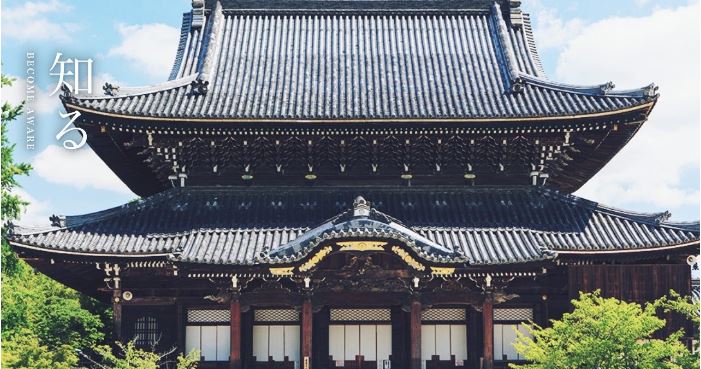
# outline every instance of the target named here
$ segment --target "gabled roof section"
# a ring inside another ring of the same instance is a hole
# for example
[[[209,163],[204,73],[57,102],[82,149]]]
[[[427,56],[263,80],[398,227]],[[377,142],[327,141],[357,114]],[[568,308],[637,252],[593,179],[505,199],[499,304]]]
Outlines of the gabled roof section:
[[[468,262],[461,248],[451,249],[446,248],[403,225],[400,221],[372,208],[365,199],[359,197],[354,201],[353,208],[310,230],[298,238],[280,247],[273,249],[268,253],[267,258],[272,262],[289,262],[306,257],[312,250],[323,242],[334,240],[363,239],[388,239],[401,242],[425,260],[443,263]]]
[[[649,110],[657,96],[654,85],[632,91],[615,91],[610,83],[589,87],[562,85],[545,79],[531,30],[530,19],[508,1],[335,1],[280,1],[195,1],[193,11],[184,15],[179,47],[169,83],[144,89],[106,88],[101,96],[63,96],[67,108],[138,119],[177,121],[259,121],[421,120],[434,119],[485,120],[584,116],[639,108]]]
[[[559,253],[579,253],[591,255],[626,252],[665,252],[671,248],[699,246],[699,223],[672,223],[667,221],[668,214],[638,214],[610,208],[577,197],[538,187],[496,188],[334,188],[313,187],[307,188],[248,189],[234,188],[191,188],[175,189],[113,209],[77,217],[55,218],[55,229],[23,233],[19,229],[8,238],[15,247],[39,252],[95,258],[106,257],[162,257],[181,262],[233,265],[253,265],[284,262],[298,252],[303,252],[312,240],[327,234],[365,229],[411,239],[417,248],[436,257],[448,257],[475,265],[525,263],[550,259]],[[360,195],[369,200],[373,209],[366,217],[347,212],[354,198]]]

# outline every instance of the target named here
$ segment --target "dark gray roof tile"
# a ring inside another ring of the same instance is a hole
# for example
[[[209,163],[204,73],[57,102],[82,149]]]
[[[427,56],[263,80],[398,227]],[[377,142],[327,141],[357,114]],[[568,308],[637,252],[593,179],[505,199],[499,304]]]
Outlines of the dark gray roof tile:
[[[498,3],[490,8],[483,6],[476,10],[444,9],[439,12],[404,11],[400,12],[331,11],[325,12],[284,10],[266,11],[222,10],[220,6],[209,12],[205,28],[193,28],[190,13],[184,15],[181,37],[170,80],[165,84],[136,89],[122,88],[113,96],[76,96],[64,98],[67,103],[99,112],[150,117],[286,120],[428,118],[490,118],[564,116],[610,111],[641,105],[655,99],[654,88],[623,92],[610,91],[606,85],[587,87],[558,84],[545,79],[533,39],[529,17],[524,17],[524,27],[511,27],[504,21]],[[197,79],[209,83],[206,94],[198,93],[192,85]],[[511,90],[514,84],[523,84],[523,91],[516,93]]]
[[[19,247],[32,247],[51,252],[68,252],[123,256],[144,256],[164,254],[183,262],[227,264],[249,264],[275,262],[264,255],[284,255],[293,258],[301,256],[288,253],[294,245],[306,250],[320,234],[366,231],[367,235],[390,233],[413,240],[418,249],[433,249],[429,254],[455,260],[463,260],[463,256],[472,264],[520,263],[551,258],[552,252],[651,249],[694,242],[699,240],[699,223],[666,223],[667,214],[638,214],[614,209],[570,195],[538,187],[425,189],[421,188],[311,188],[193,188],[175,189],[117,208],[80,216],[66,217],[64,227],[38,231],[17,230],[9,239]],[[361,195],[369,201],[380,220],[359,227],[355,221],[342,218],[354,198]]]

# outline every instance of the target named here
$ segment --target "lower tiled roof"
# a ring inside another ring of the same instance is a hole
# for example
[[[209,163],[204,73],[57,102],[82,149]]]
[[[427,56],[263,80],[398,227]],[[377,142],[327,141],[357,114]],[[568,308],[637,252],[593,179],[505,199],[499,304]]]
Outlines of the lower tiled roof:
[[[56,219],[56,228],[32,233],[15,232],[9,239],[16,246],[53,252],[132,257],[161,255],[180,262],[247,265],[282,262],[270,256],[296,239],[308,237],[310,231],[328,223],[332,232],[341,228],[337,217],[351,209],[355,197],[362,196],[369,201],[374,211],[384,213],[387,224],[398,224],[406,229],[405,234],[420,235],[426,239],[420,242],[427,250],[425,255],[439,255],[441,260],[477,264],[521,263],[554,258],[558,252],[577,251],[599,253],[609,251],[648,250],[699,242],[699,222],[681,224],[667,222],[668,214],[639,214],[621,211],[570,195],[538,187],[484,188],[472,187],[439,189],[433,188],[365,188],[361,187],[257,188],[247,188],[193,188],[173,189],[151,197],[97,213]],[[384,225],[374,227],[348,231],[380,234]]]

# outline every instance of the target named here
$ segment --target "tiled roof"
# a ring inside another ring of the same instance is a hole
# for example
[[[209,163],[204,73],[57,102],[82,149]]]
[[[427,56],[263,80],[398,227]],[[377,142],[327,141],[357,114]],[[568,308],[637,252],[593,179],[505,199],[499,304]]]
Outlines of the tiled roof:
[[[105,113],[130,116],[183,119],[321,120],[352,119],[476,119],[572,116],[628,109],[652,102],[657,96],[654,87],[631,91],[614,91],[611,84],[588,87],[570,86],[551,82],[544,77],[533,39],[529,17],[525,15],[521,26],[512,25],[505,20],[499,4],[472,8],[470,2],[446,2],[450,7],[461,3],[463,8],[413,9],[409,6],[433,2],[409,1],[404,9],[333,9],[295,10],[239,8],[223,9],[218,2],[208,1],[212,6],[202,26],[194,26],[192,13],[185,13],[179,47],[170,82],[146,88],[112,90],[101,96],[68,96],[63,99],[69,106]],[[365,1],[365,5],[392,3]]]
[[[684,224],[667,222],[668,214],[637,214],[613,209],[577,197],[538,187],[494,188],[465,187],[442,189],[418,188],[308,188],[191,188],[175,189],[116,208],[97,213],[58,219],[56,229],[30,233],[17,232],[9,238],[16,247],[27,247],[51,252],[121,256],[164,256],[178,261],[194,263],[241,264],[279,263],[299,258],[310,249],[312,241],[332,235],[352,235],[409,240],[421,256],[429,260],[478,264],[522,263],[553,258],[559,252],[576,251],[597,253],[609,251],[650,250],[696,242],[699,238],[699,222]],[[366,217],[348,216],[355,196],[362,196],[372,204],[372,214]]]

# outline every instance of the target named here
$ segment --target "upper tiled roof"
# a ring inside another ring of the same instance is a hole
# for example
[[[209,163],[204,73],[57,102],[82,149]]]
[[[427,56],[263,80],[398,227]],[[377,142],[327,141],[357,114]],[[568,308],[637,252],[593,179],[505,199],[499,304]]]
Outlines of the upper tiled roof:
[[[623,110],[651,103],[656,97],[655,87],[631,91],[613,91],[611,84],[588,87],[569,86],[548,81],[545,77],[535,48],[528,16],[524,14],[517,25],[499,7],[506,1],[363,1],[353,2],[331,1],[226,1],[223,7],[220,2],[208,1],[204,21],[193,12],[184,14],[181,39],[170,82],[150,87],[133,89],[107,90],[104,96],[64,96],[69,107],[120,115],[169,119],[278,120],[484,119],[571,116]]]
[[[18,247],[27,247],[50,252],[118,256],[164,256],[178,261],[194,263],[240,264],[276,263],[298,258],[298,252],[307,252],[313,240],[333,234],[352,234],[410,240],[424,259],[476,264],[522,263],[553,258],[558,253],[650,250],[697,242],[699,238],[699,223],[679,224],[666,222],[668,214],[636,214],[608,208],[587,200],[538,187],[425,189],[419,188],[310,188],[247,189],[243,188],[193,188],[175,189],[121,207],[82,216],[66,217],[55,229],[31,233],[15,233],[9,240]],[[348,216],[354,198],[360,194],[371,203],[373,213],[366,217]]]

